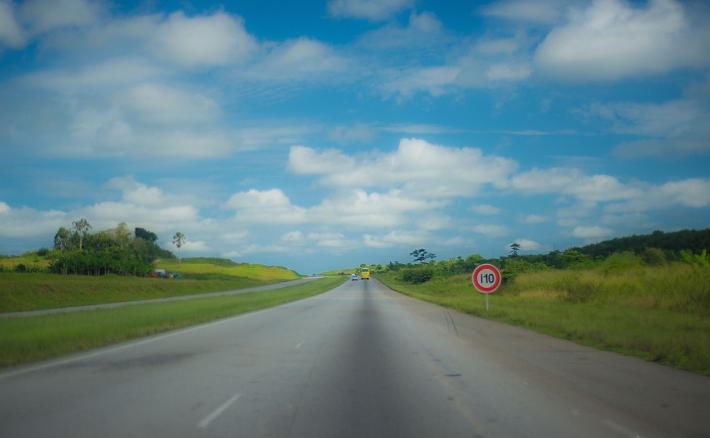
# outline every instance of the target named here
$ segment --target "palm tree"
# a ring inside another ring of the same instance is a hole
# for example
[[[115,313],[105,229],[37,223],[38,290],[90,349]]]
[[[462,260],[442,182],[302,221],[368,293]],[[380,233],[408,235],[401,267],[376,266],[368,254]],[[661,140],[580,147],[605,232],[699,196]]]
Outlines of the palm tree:
[[[179,251],[179,254],[181,254],[181,249],[184,243],[186,238],[184,234],[181,232],[176,232],[173,238],[173,242],[177,247]],[[179,264],[181,264],[181,259],[179,256]]]
[[[79,249],[81,250],[83,247],[83,239],[92,227],[86,219],[84,217],[78,221],[72,221],[72,228],[78,233],[79,237]]]

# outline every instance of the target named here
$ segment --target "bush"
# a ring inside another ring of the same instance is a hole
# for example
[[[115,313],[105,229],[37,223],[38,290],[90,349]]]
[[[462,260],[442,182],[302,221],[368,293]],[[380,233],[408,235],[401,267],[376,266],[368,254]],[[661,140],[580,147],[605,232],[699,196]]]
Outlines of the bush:
[[[429,267],[419,267],[415,268],[402,269],[400,273],[399,280],[403,282],[415,284],[419,284],[424,283],[430,280],[434,275],[434,270]]]
[[[644,264],[650,266],[661,266],[666,264],[666,256],[663,251],[657,248],[647,248],[642,252],[641,257]]]

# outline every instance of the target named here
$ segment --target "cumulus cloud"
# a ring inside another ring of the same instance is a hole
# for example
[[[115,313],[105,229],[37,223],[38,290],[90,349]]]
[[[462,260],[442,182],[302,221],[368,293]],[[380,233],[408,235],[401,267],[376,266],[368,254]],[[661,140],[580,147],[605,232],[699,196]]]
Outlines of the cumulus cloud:
[[[182,11],[178,11],[171,14],[159,26],[149,44],[150,49],[156,57],[184,67],[206,67],[223,66],[233,64],[240,64],[250,59],[253,53],[258,49],[258,45],[254,37],[246,32],[242,18],[219,12],[209,16],[186,17]]]
[[[264,56],[253,65],[244,70],[243,75],[250,80],[265,81],[276,80],[280,81],[297,80],[307,81],[318,80],[325,76],[341,76],[347,74],[352,62],[349,59],[337,53],[333,47],[317,40],[303,37],[273,45]]]
[[[627,77],[662,74],[683,67],[696,67],[710,62],[710,54],[706,49],[709,42],[708,33],[702,29],[693,29],[685,15],[683,5],[672,0],[654,0],[643,6],[634,6],[622,0],[596,0],[585,10],[573,9],[569,14],[567,23],[552,30],[536,50],[535,57],[538,70],[542,75],[561,80],[575,82],[620,80]]]
[[[535,168],[529,171],[519,174],[512,178],[511,183],[512,187],[524,191],[540,193],[552,193],[572,195],[584,202],[605,202],[617,200],[630,199],[641,195],[641,189],[622,184],[617,178],[607,175],[599,175],[587,176],[577,169],[559,168],[554,168],[542,170]]]
[[[385,20],[402,11],[411,8],[414,4],[414,0],[330,0],[328,3],[328,10],[331,16],[338,18],[352,18],[365,19],[375,21]]]
[[[537,242],[529,239],[519,238],[511,243],[516,243],[520,245],[520,251],[538,251],[541,249],[541,245]],[[510,247],[510,245],[507,246]]]
[[[440,201],[427,201],[406,197],[400,190],[392,190],[386,193],[368,193],[357,188],[345,196],[341,195],[333,198],[324,199],[322,203],[309,209],[309,215],[314,222],[335,225],[346,225],[352,228],[365,228],[398,227],[411,222],[412,214],[430,211],[443,207],[447,203]]]
[[[431,144],[423,140],[413,139],[402,139],[396,151],[385,154],[376,154],[362,158],[348,156],[339,151],[331,150],[320,152],[303,146],[291,147],[288,168],[296,174],[311,174],[322,175],[321,184],[340,187],[369,187],[373,186],[401,188],[413,196],[447,198],[458,196],[474,196],[485,184],[501,188],[506,186],[509,175],[517,169],[516,161],[493,155],[484,155],[480,149],[472,148],[452,148]]]
[[[202,124],[216,121],[220,115],[221,111],[219,104],[212,99],[201,94],[152,83],[143,83],[117,94],[115,100],[120,109],[129,113],[132,118],[141,123],[172,124],[180,126],[196,124]]]
[[[655,185],[650,187],[639,195],[624,202],[611,204],[606,207],[604,211],[613,213],[626,212],[640,212],[664,209],[677,206],[696,208],[701,208],[710,205],[710,179],[703,179],[696,178],[669,182],[660,185]]]
[[[236,219],[241,222],[263,224],[290,224],[301,223],[306,220],[306,211],[304,208],[292,205],[290,200],[281,189],[274,189],[262,191],[252,189],[246,192],[240,192],[232,195],[225,204],[226,208],[236,210]]]

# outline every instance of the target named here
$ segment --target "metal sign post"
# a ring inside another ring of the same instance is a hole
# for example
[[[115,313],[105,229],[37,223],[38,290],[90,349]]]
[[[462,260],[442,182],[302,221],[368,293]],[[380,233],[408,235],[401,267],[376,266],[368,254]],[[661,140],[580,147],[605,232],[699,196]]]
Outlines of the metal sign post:
[[[488,294],[492,293],[497,290],[501,283],[501,274],[496,266],[488,264],[484,264],[477,267],[472,274],[472,280],[474,287],[486,295],[486,311],[488,311]]]

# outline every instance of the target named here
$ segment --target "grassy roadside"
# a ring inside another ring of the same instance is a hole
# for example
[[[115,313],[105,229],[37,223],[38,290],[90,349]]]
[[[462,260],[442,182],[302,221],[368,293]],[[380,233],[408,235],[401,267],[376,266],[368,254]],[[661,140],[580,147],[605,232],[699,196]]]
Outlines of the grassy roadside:
[[[285,288],[223,297],[203,298],[185,301],[128,306],[119,308],[55,314],[33,317],[0,319],[0,367],[13,366],[99,347],[245,313],[309,297],[330,290],[345,281],[347,277],[327,277]]]
[[[112,275],[98,277],[33,273],[29,274],[0,272],[0,312],[10,312],[47,309],[169,297],[239,289],[277,283],[297,278],[279,278],[265,279],[241,277],[225,277],[218,279],[188,279],[172,280],[157,278],[124,277]]]
[[[485,297],[472,287],[470,274],[432,280],[424,284],[416,285],[402,283],[392,274],[378,274],[377,278],[393,289],[410,296],[478,316],[524,327],[537,332],[568,339],[581,344],[637,357],[701,374],[710,375],[710,319],[707,311],[697,306],[698,297],[693,295],[694,291],[707,294],[710,289],[710,273],[700,272],[688,266],[657,269],[640,269],[634,272],[612,273],[556,271],[520,275],[513,285],[504,287],[489,296],[489,312],[485,311]],[[692,278],[693,284],[684,286],[680,283]]]

